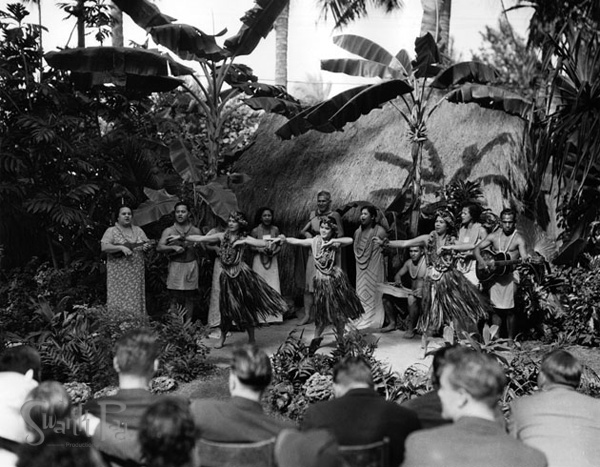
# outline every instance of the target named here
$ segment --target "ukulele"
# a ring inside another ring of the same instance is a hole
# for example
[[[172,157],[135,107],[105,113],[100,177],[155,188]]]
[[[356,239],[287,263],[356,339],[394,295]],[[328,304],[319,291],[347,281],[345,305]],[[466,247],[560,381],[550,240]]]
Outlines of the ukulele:
[[[149,240],[148,242],[144,242],[136,243],[127,242],[123,244],[119,244],[128,248],[133,252],[135,249],[142,248],[147,244],[151,246],[153,246],[157,243],[156,240]],[[107,254],[114,258],[121,258],[125,256],[123,252],[119,251],[117,252]]]
[[[493,266],[481,267],[477,262],[476,275],[479,281],[483,283],[487,282],[495,278],[505,275],[511,271],[511,266],[514,265],[523,263],[524,259],[512,259],[508,253],[501,252],[495,253],[489,250],[481,250],[481,255],[485,262],[495,261]]]

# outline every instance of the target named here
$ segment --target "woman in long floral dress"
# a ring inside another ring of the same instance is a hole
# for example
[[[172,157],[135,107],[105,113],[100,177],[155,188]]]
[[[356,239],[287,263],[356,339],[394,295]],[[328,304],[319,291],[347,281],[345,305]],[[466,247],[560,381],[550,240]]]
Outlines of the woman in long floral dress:
[[[455,264],[456,256],[455,252],[444,247],[456,244],[457,238],[453,235],[454,217],[448,210],[441,210],[436,213],[434,230],[430,233],[407,240],[382,241],[374,238],[374,242],[380,245],[398,248],[405,248],[413,246],[424,246],[428,266],[425,281],[423,303],[423,310],[417,326],[423,335],[423,347],[427,350],[427,334],[439,330],[443,324],[452,323],[457,332],[474,330],[479,319],[487,317],[488,302],[482,294],[456,268]]]
[[[260,276],[273,288],[279,293],[281,293],[278,261],[278,255],[281,249],[280,244],[271,240],[278,238],[280,234],[279,228],[273,224],[274,220],[274,211],[268,207],[262,207],[257,211],[256,220],[257,227],[252,230],[251,236],[255,238],[266,242],[266,247],[255,247],[252,265],[252,269]],[[260,321],[265,323],[282,322],[284,317],[281,313],[276,315],[268,316],[265,320]]]
[[[146,314],[145,297],[145,281],[144,252],[152,245],[143,230],[133,224],[132,209],[128,206],[120,206],[117,211],[117,220],[114,226],[107,229],[101,240],[101,251],[107,254],[107,309],[115,311],[124,311],[142,314]]]
[[[343,336],[345,326],[351,320],[356,319],[365,312],[356,291],[352,288],[346,275],[336,263],[336,257],[340,247],[352,244],[353,240],[349,237],[337,238],[337,220],[333,217],[325,217],[320,220],[320,233],[313,238],[303,239],[280,236],[286,244],[310,247],[316,270],[313,281],[315,298],[315,333],[310,345],[312,352],[317,349],[322,339],[322,334],[325,328],[330,325],[334,327],[338,338]]]
[[[236,211],[231,213],[226,231],[209,235],[189,235],[184,238],[192,242],[219,244],[219,257],[221,264],[219,308],[221,316],[221,336],[220,343],[214,347],[219,348],[224,346],[227,335],[234,321],[239,326],[245,328],[248,334],[250,344],[255,342],[254,328],[259,324],[260,319],[275,314],[285,312],[287,305],[279,293],[272,288],[245,263],[242,259],[245,246],[262,247],[266,246],[266,242],[246,236],[248,221],[242,212]],[[171,236],[168,241],[181,240],[181,236]],[[277,244],[281,240],[277,238],[272,241]]]

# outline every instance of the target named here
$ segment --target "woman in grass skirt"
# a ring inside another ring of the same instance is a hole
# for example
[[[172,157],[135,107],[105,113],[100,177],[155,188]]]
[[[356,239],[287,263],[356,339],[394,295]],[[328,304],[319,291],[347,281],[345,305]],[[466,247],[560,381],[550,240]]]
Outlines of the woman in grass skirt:
[[[271,287],[242,260],[245,245],[250,245],[256,247],[265,247],[267,242],[246,236],[247,220],[242,212],[237,211],[231,213],[226,231],[209,235],[187,235],[184,240],[202,243],[219,243],[219,258],[223,269],[220,278],[220,288],[219,305],[221,317],[221,341],[215,348],[223,348],[228,331],[234,322],[247,331],[250,343],[255,343],[254,329],[260,321],[270,315],[283,314],[287,308],[287,304],[278,292]],[[181,236],[172,236],[167,240],[171,242],[182,238]],[[273,239],[273,243],[279,242],[279,239]]]
[[[453,235],[454,217],[448,210],[439,210],[436,214],[434,231],[429,234],[422,235],[409,240],[382,241],[374,238],[374,242],[380,245],[399,248],[405,248],[413,246],[424,246],[428,267],[425,281],[422,314],[419,320],[418,327],[423,336],[423,347],[427,352],[427,335],[440,329],[443,324],[453,323],[456,332],[476,330],[477,321],[487,317],[488,302],[472,283],[467,280],[463,274],[456,269],[456,253],[446,247],[456,244],[457,238]]]
[[[338,229],[336,219],[332,217],[323,217],[320,221],[320,234],[308,239],[287,238],[280,236],[285,243],[311,248],[316,270],[314,279],[315,313],[315,333],[310,345],[312,352],[317,349],[322,339],[322,334],[326,326],[330,325],[335,328],[338,338],[342,336],[346,325],[349,321],[358,318],[364,311],[359,298],[350,284],[346,274],[336,265],[336,257],[340,247],[352,244],[353,240],[349,237],[336,238]]]

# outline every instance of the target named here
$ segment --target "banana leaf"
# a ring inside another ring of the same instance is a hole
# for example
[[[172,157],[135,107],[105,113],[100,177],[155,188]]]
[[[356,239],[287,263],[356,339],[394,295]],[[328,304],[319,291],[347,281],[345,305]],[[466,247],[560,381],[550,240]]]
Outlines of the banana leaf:
[[[175,18],[162,14],[157,6],[152,2],[148,0],[113,0],[113,2],[118,8],[129,16],[137,25],[146,30],[152,27],[171,23],[171,22],[175,21]]]
[[[532,103],[518,94],[496,87],[485,85],[466,83],[446,95],[446,99],[450,102],[455,103],[475,103],[483,107],[497,110],[501,110],[510,114],[518,116],[523,119],[527,119],[532,107]]]
[[[349,52],[370,61],[376,62],[388,66],[395,62],[395,57],[378,44],[366,38],[360,36],[347,34],[348,35],[338,35],[333,38],[333,42],[340,47]]]
[[[440,63],[440,54],[434,39],[430,33],[428,33],[423,36],[416,38],[415,45],[416,58],[412,63],[414,74],[416,78],[431,78],[437,76],[441,70]]]
[[[180,200],[176,195],[171,195],[163,189],[159,190],[153,190],[148,188],[144,188],[144,192],[149,199],[138,206],[133,213],[136,225],[143,226],[157,221],[165,215],[172,213],[175,205]]]
[[[193,26],[186,24],[166,24],[160,26],[154,27],[149,30],[152,37],[155,42],[167,48],[184,60],[198,60],[207,59],[216,62],[220,61],[229,56],[229,52],[219,46],[216,42],[215,38],[225,33],[226,29],[215,35],[210,35],[205,33]]]
[[[378,63],[372,61],[355,59],[326,59],[321,61],[321,69],[327,71],[337,73],[344,73],[351,76],[368,77],[377,77],[383,79],[391,79],[402,78],[406,76],[404,69],[397,69]]]
[[[196,183],[202,181],[203,177],[202,173],[205,168],[201,160],[193,155],[187,148],[181,138],[180,138],[173,141],[169,147],[170,158],[174,168],[185,182],[192,183]]]
[[[225,221],[227,221],[231,212],[239,210],[237,199],[233,191],[216,182],[212,182],[206,185],[197,187],[197,191],[203,199],[210,207],[213,213]]]
[[[469,82],[473,82],[481,84],[487,84],[496,81],[500,75],[496,69],[488,65],[478,62],[462,62],[451,66],[447,68],[441,73],[431,82],[430,86],[439,89],[446,89],[452,86]]]
[[[271,30],[275,21],[285,7],[289,0],[256,0],[256,4],[252,9],[247,11],[241,19],[243,25],[235,36],[228,38],[225,42],[225,48],[232,54],[238,56],[252,53],[262,38],[265,38]]]

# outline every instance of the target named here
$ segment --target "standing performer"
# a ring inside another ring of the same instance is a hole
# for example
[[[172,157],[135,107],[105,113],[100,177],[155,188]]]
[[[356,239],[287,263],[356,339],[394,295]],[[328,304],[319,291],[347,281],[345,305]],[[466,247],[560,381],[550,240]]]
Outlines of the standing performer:
[[[101,240],[101,251],[107,254],[107,309],[117,311],[130,311],[141,314],[146,314],[145,297],[145,283],[144,252],[150,248],[151,243],[143,230],[133,224],[132,209],[128,206],[120,206],[117,211],[117,220],[114,226],[107,229]]]
[[[251,236],[255,238],[266,242],[266,246],[254,248],[255,252],[252,265],[252,269],[260,276],[273,288],[281,294],[278,262],[277,256],[281,249],[280,244],[275,243],[271,240],[278,238],[280,232],[277,226],[273,225],[274,217],[274,211],[270,208],[264,207],[257,210],[256,222],[257,226],[251,231]],[[262,322],[270,323],[283,321],[283,314],[278,314],[269,316]]]
[[[192,243],[186,240],[187,235],[200,235],[201,231],[190,222],[190,213],[189,204],[183,200],[175,204],[174,211],[175,222],[172,226],[164,229],[157,247],[157,251],[169,254],[169,259],[167,283],[167,288],[171,294],[173,303],[177,303],[185,306],[187,319],[193,319],[194,297],[197,293],[199,272],[196,256]],[[180,235],[183,240],[172,242],[167,246],[167,238],[173,235]]]
[[[454,266],[455,261],[454,254],[451,250],[444,250],[443,246],[456,244],[456,238],[452,233],[454,222],[454,216],[447,210],[440,210],[436,214],[434,231],[429,234],[422,235],[409,240],[397,240],[385,242],[374,239],[375,243],[393,247],[404,248],[414,246],[424,246],[428,265],[424,288],[423,309],[418,326],[423,335],[423,347],[427,352],[428,333],[436,331],[445,323],[452,322],[457,332],[474,328],[479,319],[486,316],[485,299],[478,291]]]
[[[456,244],[446,246],[445,249],[460,252],[456,262],[456,267],[474,286],[479,287],[479,281],[476,274],[476,262],[473,254],[473,250],[476,245],[487,236],[487,232],[479,222],[479,217],[481,213],[481,207],[473,203],[469,203],[464,205],[461,211],[461,226],[459,230],[458,240]]]
[[[377,285],[385,280],[385,271],[384,258],[381,249],[374,245],[373,240],[376,237],[382,240],[388,237],[384,228],[377,223],[377,209],[371,205],[362,208],[360,218],[361,226],[355,231],[353,247],[356,263],[356,290],[365,312],[359,319],[352,323],[357,329],[374,328],[380,329],[383,325],[385,314],[383,306],[382,295],[378,292]]]
[[[408,304],[408,329],[404,336],[405,338],[410,339],[414,337],[415,331],[422,308],[423,289],[427,272],[427,266],[423,246],[411,246],[409,249],[409,258],[404,264],[395,276],[395,287],[403,289],[401,280],[402,276],[409,274],[411,281],[411,293],[406,296]],[[388,332],[393,331],[396,327],[396,323],[395,312],[393,302],[394,294],[394,290],[386,287],[386,290],[390,293],[383,296],[383,302],[388,324],[381,332]]]
[[[491,246],[496,254],[501,254],[502,260],[511,261],[530,259],[526,249],[525,241],[516,229],[516,212],[508,207],[500,213],[500,229],[490,234],[474,248],[474,254],[480,267],[487,272],[494,273],[498,265],[495,259],[484,259],[481,251]],[[492,322],[501,326],[506,326],[508,340],[513,342],[516,330],[515,305],[515,295],[519,281],[519,272],[507,267],[506,273],[496,277],[490,288],[490,300],[494,310]]]
[[[305,247],[310,247],[316,270],[313,281],[313,286],[315,297],[315,335],[310,344],[311,351],[316,351],[322,340],[322,334],[326,326],[333,325],[339,339],[343,336],[344,329],[349,320],[356,319],[364,312],[359,298],[350,285],[347,276],[336,263],[339,247],[352,244],[352,239],[348,237],[337,237],[337,218],[330,216],[320,220],[320,234],[312,238],[306,239],[301,239],[281,237],[284,242]]]
[[[191,242],[208,243],[220,243],[219,256],[223,270],[220,276],[220,296],[219,305],[221,317],[221,337],[220,342],[215,348],[222,348],[233,321],[238,325],[246,329],[251,344],[255,342],[254,330],[261,317],[265,317],[271,314],[284,313],[287,307],[282,297],[242,261],[243,250],[245,245],[260,247],[266,246],[266,242],[245,236],[245,230],[248,224],[246,217],[241,211],[234,211],[229,217],[227,230],[223,233],[218,233],[211,235],[188,235],[186,239]],[[181,236],[170,236],[167,240],[168,244],[174,241],[181,240]],[[273,242],[280,242],[278,238]]]
[[[344,236],[341,217],[339,213],[331,211],[331,194],[327,191],[320,191],[317,195],[317,210],[310,213],[310,219],[301,231],[305,238],[309,239],[313,238],[319,234],[320,224],[321,217],[332,217],[335,221],[337,228],[338,236]],[[305,281],[304,306],[305,314],[299,325],[303,325],[309,322],[311,317],[311,311],[314,301],[314,289],[315,265],[312,255],[309,255],[306,266]],[[336,260],[336,265],[341,267],[341,255],[337,255]]]

